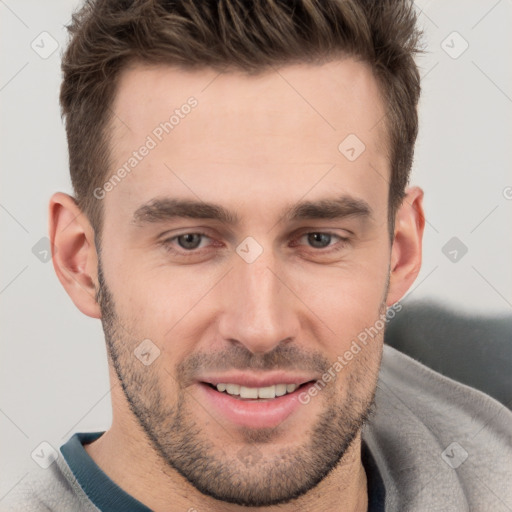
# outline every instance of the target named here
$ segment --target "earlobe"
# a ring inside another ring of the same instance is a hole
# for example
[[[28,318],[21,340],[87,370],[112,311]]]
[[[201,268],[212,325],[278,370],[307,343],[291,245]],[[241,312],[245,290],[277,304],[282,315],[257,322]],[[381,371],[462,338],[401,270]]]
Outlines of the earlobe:
[[[387,306],[392,305],[402,298],[415,280],[420,271],[422,258],[422,241],[425,221],[422,202],[424,193],[419,187],[412,187],[406,190],[406,195],[396,215],[394,236],[390,264],[390,280],[387,299]]]
[[[96,300],[97,282],[97,255],[94,240],[94,231],[86,215],[81,212],[74,198],[64,193],[57,193],[52,196],[49,206],[49,233],[53,249],[52,257],[54,268],[59,279],[66,291],[80,311],[88,316],[95,318],[100,318],[101,314],[99,306]]]

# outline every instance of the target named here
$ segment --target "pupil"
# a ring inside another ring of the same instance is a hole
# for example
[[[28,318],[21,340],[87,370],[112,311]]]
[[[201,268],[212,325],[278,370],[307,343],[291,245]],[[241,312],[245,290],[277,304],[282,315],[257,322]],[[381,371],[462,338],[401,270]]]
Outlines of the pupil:
[[[199,244],[201,235],[197,234],[186,234],[179,237],[178,238],[178,242],[180,246],[186,249],[196,249]]]
[[[308,240],[310,244],[314,247],[325,247],[329,245],[331,237],[329,234],[323,233],[312,233],[308,235]]]

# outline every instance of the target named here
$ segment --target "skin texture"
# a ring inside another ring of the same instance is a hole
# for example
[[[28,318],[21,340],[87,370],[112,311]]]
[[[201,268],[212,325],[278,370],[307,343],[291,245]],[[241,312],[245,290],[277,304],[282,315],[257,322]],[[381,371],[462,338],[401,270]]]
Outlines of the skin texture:
[[[321,65],[293,65],[252,77],[233,72],[221,75],[210,69],[186,71],[167,66],[149,67],[136,64],[122,74],[113,108],[112,172],[119,168],[159,125],[192,96],[198,103],[102,200],[104,221],[101,237],[101,258],[96,249],[93,229],[70,196],[57,192],[50,203],[50,235],[55,248],[54,265],[59,278],[77,307],[86,315],[102,319],[109,356],[113,409],[113,426],[98,440],[85,449],[115,483],[153,510],[248,510],[243,505],[269,510],[327,510],[364,511],[367,507],[366,478],[360,456],[360,427],[371,410],[382,350],[383,330],[306,405],[301,406],[275,428],[240,427],[209,406],[197,382],[209,371],[220,372],[235,368],[256,376],[274,369],[305,372],[319,379],[361,332],[375,324],[381,314],[404,295],[420,271],[423,227],[422,190],[411,187],[396,217],[393,245],[388,235],[387,208],[390,171],[386,152],[385,111],[376,81],[367,65],[348,58]],[[240,217],[237,225],[210,219],[133,217],[136,211],[154,199],[175,198],[219,204]],[[337,198],[349,196],[369,205],[370,214],[333,218],[288,220],[283,211],[298,202]],[[348,134],[355,134],[365,145],[364,153],[351,162],[337,148]],[[161,352],[151,365],[144,365],[133,353],[146,338]],[[246,262],[235,250],[250,235],[263,251],[252,263]],[[188,252],[178,234],[205,233],[198,248]],[[327,247],[315,245],[308,233],[332,233],[322,239]],[[239,455],[250,448],[256,455],[250,465]]]

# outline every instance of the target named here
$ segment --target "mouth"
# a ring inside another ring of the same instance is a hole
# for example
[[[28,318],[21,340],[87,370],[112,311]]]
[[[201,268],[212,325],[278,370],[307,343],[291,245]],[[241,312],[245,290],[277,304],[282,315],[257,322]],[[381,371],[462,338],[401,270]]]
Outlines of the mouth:
[[[289,384],[283,383],[274,384],[267,386],[255,387],[251,387],[233,383],[220,383],[215,385],[210,383],[204,383],[220,393],[224,393],[231,396],[236,399],[243,400],[248,400],[252,401],[256,400],[260,401],[273,400],[276,398],[289,395],[315,382],[314,380],[313,380],[297,384],[293,383]]]
[[[205,405],[206,410],[210,411],[219,419],[230,425],[254,429],[269,428],[274,428],[278,426],[290,417],[311,412],[308,407],[303,406],[299,398],[301,394],[308,391],[315,383],[317,379],[295,379],[273,378],[273,382],[268,379],[264,382],[242,377],[238,379],[231,378],[211,379],[197,382],[200,392],[200,398]]]

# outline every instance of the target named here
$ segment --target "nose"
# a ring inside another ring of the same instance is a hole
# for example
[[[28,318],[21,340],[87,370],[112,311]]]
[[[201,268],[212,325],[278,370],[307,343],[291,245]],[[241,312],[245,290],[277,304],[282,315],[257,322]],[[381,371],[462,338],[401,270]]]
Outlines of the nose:
[[[299,324],[297,313],[294,309],[297,305],[297,300],[291,290],[287,286],[285,274],[272,256],[262,255],[255,261],[250,264],[241,259],[235,262],[234,267],[224,285],[222,302],[224,306],[219,324],[220,334],[222,339],[241,344],[254,354],[269,352],[281,343],[289,342],[297,337]]]

